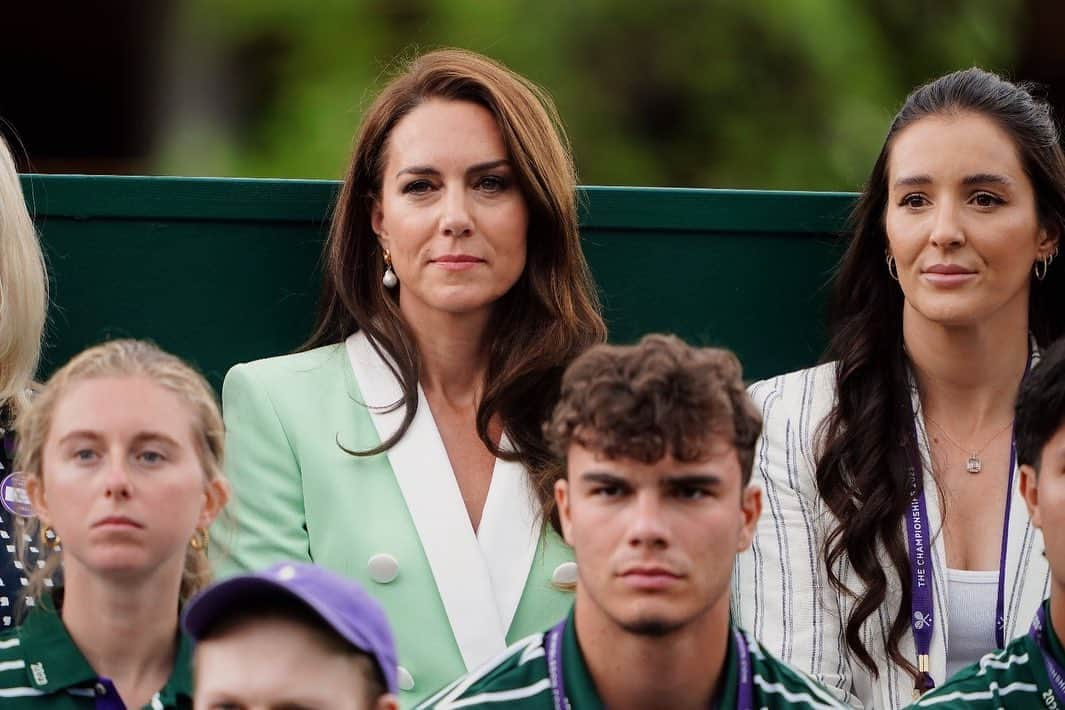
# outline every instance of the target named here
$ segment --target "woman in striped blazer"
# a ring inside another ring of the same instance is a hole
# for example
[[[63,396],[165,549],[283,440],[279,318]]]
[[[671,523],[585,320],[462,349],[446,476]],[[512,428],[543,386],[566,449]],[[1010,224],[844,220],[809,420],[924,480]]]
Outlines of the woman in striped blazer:
[[[813,674],[855,707],[896,708],[1025,629],[1048,590],[1048,571],[1039,532],[1031,527],[1018,493],[1012,438],[1013,403],[1022,378],[1038,359],[1038,349],[1065,332],[1065,274],[1051,266],[1065,225],[1065,163],[1049,108],[1024,88],[977,68],[946,75],[913,91],[895,118],[852,218],[853,235],[838,271],[828,364],[757,383],[750,390],[766,421],[754,464],[764,487],[765,509],[753,547],[737,561],[733,599],[738,621],[783,659]]]

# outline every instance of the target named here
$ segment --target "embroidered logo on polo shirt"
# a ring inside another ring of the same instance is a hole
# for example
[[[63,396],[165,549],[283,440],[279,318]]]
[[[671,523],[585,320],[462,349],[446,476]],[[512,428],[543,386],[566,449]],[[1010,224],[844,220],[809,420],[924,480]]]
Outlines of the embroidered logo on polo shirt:
[[[33,678],[34,683],[39,686],[47,685],[47,676],[42,662],[38,662],[31,664],[30,668]]]

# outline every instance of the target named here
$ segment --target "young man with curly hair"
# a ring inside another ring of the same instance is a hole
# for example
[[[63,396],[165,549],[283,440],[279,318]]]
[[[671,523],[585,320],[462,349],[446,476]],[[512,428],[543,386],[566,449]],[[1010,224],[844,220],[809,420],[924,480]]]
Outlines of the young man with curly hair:
[[[576,602],[569,616],[549,631],[521,640],[499,658],[440,691],[422,706],[429,708],[585,709],[607,707],[617,710],[652,708],[841,708],[819,684],[769,656],[753,637],[730,623],[729,589],[735,554],[748,546],[761,508],[761,491],[748,485],[761,419],[744,390],[738,359],[726,350],[691,348],[675,337],[651,335],[634,346],[597,346],[573,362],[563,378],[561,397],[545,430],[555,450],[567,460],[567,476],[555,483],[555,501],[565,540],[573,546],[577,564]]]

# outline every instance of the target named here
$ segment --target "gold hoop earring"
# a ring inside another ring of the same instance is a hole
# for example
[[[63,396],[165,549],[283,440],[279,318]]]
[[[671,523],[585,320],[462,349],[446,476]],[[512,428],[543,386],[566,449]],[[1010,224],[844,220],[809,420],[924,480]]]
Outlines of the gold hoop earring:
[[[197,528],[189,543],[193,549],[206,555],[208,550],[210,540],[209,537],[209,531],[205,528]]]
[[[885,260],[889,274],[893,280],[898,281],[898,277],[897,268],[894,257],[889,252],[885,252]]]
[[[41,532],[44,544],[54,549],[58,549],[61,545],[61,539],[60,537],[51,526],[45,526]]]

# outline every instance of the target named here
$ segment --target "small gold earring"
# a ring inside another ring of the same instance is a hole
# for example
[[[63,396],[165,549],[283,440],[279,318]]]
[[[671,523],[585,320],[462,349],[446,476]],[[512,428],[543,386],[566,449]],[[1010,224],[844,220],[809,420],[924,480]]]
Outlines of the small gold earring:
[[[45,544],[54,549],[58,549],[61,545],[61,539],[60,537],[51,526],[46,525],[42,530],[42,537]]]
[[[205,528],[198,528],[190,540],[190,546],[195,550],[200,551],[206,554],[209,546],[209,531]]]

